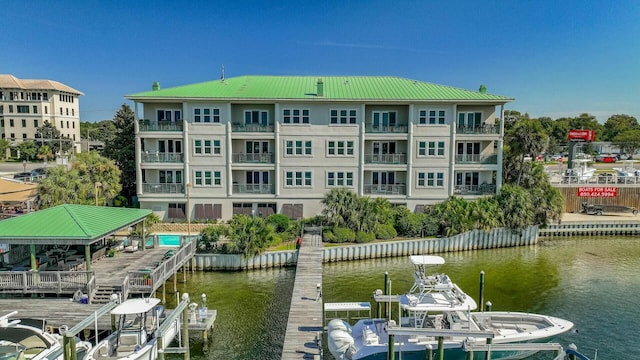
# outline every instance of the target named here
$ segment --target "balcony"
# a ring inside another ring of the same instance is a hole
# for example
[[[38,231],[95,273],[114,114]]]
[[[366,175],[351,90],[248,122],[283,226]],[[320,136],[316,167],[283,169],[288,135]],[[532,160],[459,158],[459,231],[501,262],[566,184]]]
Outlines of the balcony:
[[[175,131],[179,132],[183,131],[183,121],[153,121],[146,119],[143,120],[139,120],[139,127],[140,131]]]
[[[408,133],[408,125],[379,125],[367,124],[365,127],[365,133],[404,133]]]
[[[477,126],[457,126],[456,130],[458,134],[498,134],[500,130],[498,126],[487,124],[483,125]]]
[[[233,189],[232,187],[234,193],[245,194],[274,194],[274,184],[233,184]]]
[[[456,164],[497,164],[497,154],[484,155],[476,154],[457,154],[455,160],[456,158]]]
[[[258,124],[232,124],[232,132],[250,132],[267,133],[274,132],[274,128],[275,129],[273,124],[268,125]]]
[[[406,154],[366,154],[365,157],[365,163],[368,164],[407,164],[407,158]]]
[[[364,184],[364,194],[369,194],[390,195],[406,195],[406,184]]]
[[[259,154],[247,153],[232,153],[232,162],[237,163],[245,163],[268,164],[274,164],[274,153],[263,153]]]
[[[454,194],[459,195],[495,195],[496,191],[496,185],[490,184],[482,184],[480,185],[456,185],[454,190]]]
[[[184,193],[184,185],[180,183],[144,183],[142,188],[143,193],[166,193],[175,194]]]
[[[173,153],[143,152],[141,155],[141,162],[146,163],[184,163],[184,154]]]

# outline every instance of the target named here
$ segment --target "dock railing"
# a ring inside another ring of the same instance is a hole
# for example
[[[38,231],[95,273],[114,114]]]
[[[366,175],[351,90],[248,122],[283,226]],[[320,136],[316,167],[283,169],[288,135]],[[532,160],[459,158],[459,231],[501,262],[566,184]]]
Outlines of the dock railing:
[[[67,293],[74,294],[78,289],[88,293],[91,280],[95,277],[94,271],[42,271],[38,272],[28,271],[10,271],[6,272],[0,272],[0,293],[59,293]]]
[[[149,293],[154,291],[158,288],[170,277],[175,273],[191,259],[195,253],[197,246],[197,240],[194,239],[175,251],[175,253],[160,263],[154,269],[145,269],[137,271],[129,271],[127,274],[128,279],[125,285],[128,289],[128,293]]]

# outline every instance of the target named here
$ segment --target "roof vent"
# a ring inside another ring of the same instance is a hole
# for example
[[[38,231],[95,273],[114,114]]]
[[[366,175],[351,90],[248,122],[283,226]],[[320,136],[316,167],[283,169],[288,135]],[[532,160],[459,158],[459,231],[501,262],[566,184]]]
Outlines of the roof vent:
[[[152,86],[152,91],[156,91],[160,90],[160,85],[158,81],[155,81]]]
[[[322,79],[318,79],[317,84],[317,96],[324,96],[323,85],[324,85]]]
[[[487,90],[486,86],[483,84],[481,84],[479,88],[479,92],[485,94],[486,94],[486,90]]]

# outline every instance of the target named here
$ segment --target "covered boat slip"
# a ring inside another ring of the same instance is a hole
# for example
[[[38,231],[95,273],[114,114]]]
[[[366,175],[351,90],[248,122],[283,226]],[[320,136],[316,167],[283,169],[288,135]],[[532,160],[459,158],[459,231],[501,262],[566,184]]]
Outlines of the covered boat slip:
[[[75,205],[63,205],[0,221],[0,244],[10,244],[10,254],[4,253],[1,258],[11,261],[0,269],[0,293],[29,294],[74,294],[80,291],[88,293],[89,301],[99,285],[117,288],[125,297],[130,293],[141,293],[148,294],[158,288],[181,267],[188,262],[195,252],[195,242],[191,242],[168,255],[166,249],[157,248],[144,250],[144,246],[136,253],[123,252],[112,258],[105,257],[105,240],[121,230],[142,222],[152,212],[148,210]],[[55,256],[58,265],[50,270],[47,265]],[[76,263],[75,267],[62,267],[61,261],[65,262],[64,266]],[[80,251],[72,250],[73,246],[84,250],[84,254]],[[68,261],[73,256],[73,262]]]

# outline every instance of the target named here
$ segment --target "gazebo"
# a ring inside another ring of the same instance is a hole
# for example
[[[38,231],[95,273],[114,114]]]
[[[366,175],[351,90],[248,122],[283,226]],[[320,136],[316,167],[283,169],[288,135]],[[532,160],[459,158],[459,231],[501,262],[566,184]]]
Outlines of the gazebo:
[[[8,244],[29,245],[30,261],[31,270],[37,270],[36,257],[36,245],[56,245],[61,246],[84,245],[84,254],[87,272],[91,270],[91,245],[119,231],[144,221],[145,217],[150,214],[152,210],[65,204],[0,221],[0,244]]]

